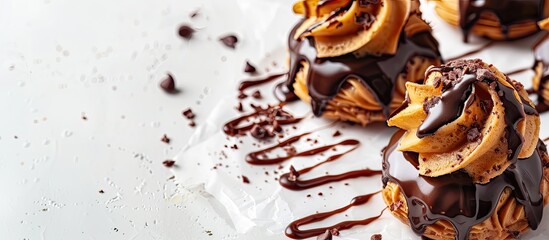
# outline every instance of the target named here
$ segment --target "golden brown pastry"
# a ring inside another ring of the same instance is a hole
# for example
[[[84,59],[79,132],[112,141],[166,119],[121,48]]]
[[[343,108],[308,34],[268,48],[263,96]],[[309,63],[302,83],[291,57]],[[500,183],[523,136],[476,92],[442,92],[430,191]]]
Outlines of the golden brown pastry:
[[[428,238],[438,239],[514,239],[529,229],[536,229],[541,221],[543,206],[549,202],[549,159],[545,145],[539,138],[540,121],[539,116],[522,85],[512,80],[493,66],[477,59],[452,61],[439,67],[432,67],[427,71],[424,84],[406,83],[407,97],[405,102],[388,121],[389,126],[397,126],[401,130],[394,135],[384,153],[383,168],[383,199],[397,218],[410,225],[415,232]]]
[[[390,112],[400,105],[404,97],[404,83],[408,81],[422,81],[424,69],[433,64],[439,64],[441,60],[436,40],[432,36],[430,26],[422,20],[419,11],[419,2],[413,0],[399,1],[377,0],[352,0],[332,1],[302,0],[294,4],[294,12],[304,15],[304,20],[297,24],[292,31],[289,38],[290,68],[288,79],[280,88],[285,96],[283,100],[291,100],[299,98],[311,104],[315,115],[337,120],[357,122],[363,125],[378,121],[385,121]]]
[[[435,11],[442,19],[451,24],[456,26],[460,26],[464,34],[464,41],[467,41],[469,32],[485,37],[496,40],[507,40],[514,39],[530,35],[540,30],[536,23],[545,18],[549,17],[549,0],[450,0],[432,0],[435,4]]]

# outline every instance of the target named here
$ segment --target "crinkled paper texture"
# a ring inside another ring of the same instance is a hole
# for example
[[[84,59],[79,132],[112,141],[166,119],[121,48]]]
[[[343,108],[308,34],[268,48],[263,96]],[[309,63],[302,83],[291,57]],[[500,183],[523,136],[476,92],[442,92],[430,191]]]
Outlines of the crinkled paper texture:
[[[227,73],[219,87],[227,87],[226,95],[219,97],[219,102],[198,128],[188,144],[176,158],[178,166],[173,172],[183,188],[202,186],[211,195],[212,203],[223,217],[240,233],[245,235],[253,232],[254,236],[264,239],[283,239],[285,227],[294,220],[314,213],[328,211],[347,205],[354,196],[380,191],[382,185],[380,176],[359,178],[300,191],[293,191],[283,188],[274,178],[287,171],[291,164],[299,169],[313,164],[337,152],[327,152],[325,156],[297,157],[281,164],[285,168],[281,170],[276,166],[251,166],[244,161],[247,153],[258,149],[256,140],[250,137],[227,137],[222,130],[224,123],[240,115],[234,108],[238,102],[236,89],[239,81],[243,79],[242,69],[226,69],[219,74]],[[254,42],[258,46],[254,53],[258,60],[258,68],[270,67],[272,72],[285,72],[286,54],[286,37],[297,17],[291,14],[292,1],[258,0],[229,1],[237,5],[230,8],[240,10],[227,12],[225,6],[217,1],[205,1],[204,5],[210,9],[210,14],[225,14],[242,27],[243,44]],[[330,125],[330,121],[309,117],[294,128],[285,127],[289,132],[286,137],[313,130],[311,138],[320,140],[316,146],[333,143],[346,139],[357,139],[361,141],[360,147],[340,160],[326,164],[302,177],[318,176],[327,173],[334,174],[362,168],[381,169],[380,153],[394,131],[381,123],[363,127],[340,124]],[[530,38],[510,43],[500,43],[474,56],[493,64],[505,72],[531,66],[533,62],[530,46],[535,39]],[[372,234],[381,233],[384,239],[419,239],[412,231],[393,217],[387,210],[380,219],[367,226],[360,226],[342,232],[336,239],[369,239]],[[448,58],[481,46],[486,40],[473,38],[470,45],[462,44],[460,31],[444,23],[434,15],[431,4],[423,4],[424,17],[432,23],[435,34],[440,43],[443,56]],[[377,215],[385,206],[380,195],[376,195],[371,202],[366,205],[353,208],[344,213],[303,228],[311,228],[331,225],[342,220],[363,219]],[[546,208],[545,217],[538,230],[527,235],[522,239],[549,239],[549,212]],[[296,102],[286,107],[297,116],[311,115],[308,104]],[[265,97],[258,102],[264,104],[277,102],[272,95],[273,83],[258,87]],[[542,114],[541,138],[549,136],[549,114]],[[525,73],[511,77],[530,87],[532,73]],[[301,141],[294,145],[298,150],[311,148],[310,142]],[[244,184],[240,178],[241,174],[247,176],[252,183]],[[343,135],[335,138],[331,135],[338,129]],[[264,147],[274,144],[277,140],[259,144]],[[240,147],[236,150],[223,147],[236,144]],[[213,166],[219,163],[223,165],[214,170]],[[243,105],[248,109],[249,98]],[[337,153],[347,148],[339,147]],[[277,62],[277,66],[272,65],[273,60]],[[234,54],[239,55],[238,48]]]

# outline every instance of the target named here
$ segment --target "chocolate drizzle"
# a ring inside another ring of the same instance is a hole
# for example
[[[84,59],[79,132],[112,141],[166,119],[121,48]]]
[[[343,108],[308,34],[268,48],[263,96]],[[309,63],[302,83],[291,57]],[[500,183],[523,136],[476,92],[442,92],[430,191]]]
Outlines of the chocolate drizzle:
[[[316,116],[320,116],[328,103],[340,90],[350,78],[356,78],[369,88],[383,108],[383,112],[387,117],[390,112],[390,105],[394,89],[395,82],[399,74],[406,71],[406,65],[414,56],[422,56],[435,59],[441,58],[438,49],[438,44],[429,32],[422,32],[409,37],[402,33],[396,55],[370,56],[359,58],[355,57],[352,53],[341,56],[328,58],[316,58],[317,53],[314,44],[314,39],[310,37],[294,40],[294,36],[302,21],[294,27],[289,36],[288,41],[290,52],[290,68],[287,81],[278,86],[278,97],[285,101],[294,100],[293,87],[297,73],[302,69],[302,63],[306,62],[310,65],[307,74],[307,86],[311,100],[313,112]]]
[[[296,239],[301,239],[308,238],[323,234],[327,230],[335,229],[340,230],[348,229],[360,225],[366,225],[380,218],[385,210],[384,208],[379,215],[361,220],[347,221],[341,222],[334,225],[328,227],[318,228],[306,230],[300,230],[299,227],[303,225],[321,221],[335,215],[343,212],[349,209],[354,206],[364,205],[364,204],[368,203],[371,198],[380,192],[376,192],[370,194],[359,196],[352,199],[351,203],[343,207],[336,209],[332,211],[314,214],[295,221],[289,224],[289,225],[286,229],[286,236]]]
[[[539,40],[533,47],[535,60],[535,63],[533,67],[534,71],[539,66],[541,66],[541,70],[539,78],[539,85],[537,90],[538,100],[538,106],[535,106],[539,112],[544,112],[549,110],[547,103],[549,99],[545,99],[542,93],[543,93],[546,84],[549,80],[549,34],[547,34]]]
[[[469,33],[484,12],[490,12],[496,15],[499,21],[503,35],[508,38],[509,27],[514,24],[526,22],[530,21],[534,24],[543,19],[544,9],[544,0],[474,0],[459,0],[460,21],[459,23],[464,35],[463,41],[467,43]]]
[[[359,142],[355,140],[346,140],[349,141],[355,141],[356,145],[352,148],[342,153],[333,155],[329,157],[325,160],[314,165],[297,171],[292,167],[290,172],[286,173],[281,176],[279,181],[282,186],[289,189],[294,190],[303,190],[312,188],[318,186],[333,182],[340,181],[353,178],[373,176],[376,175],[381,174],[381,171],[367,169],[351,171],[339,174],[333,175],[327,175],[306,180],[299,179],[300,176],[311,171],[319,166],[329,162],[335,161],[342,157],[350,152],[354,151],[358,146]]]
[[[399,185],[405,197],[408,208],[408,217],[410,225],[417,234],[423,234],[427,226],[431,225],[440,220],[446,220],[452,224],[456,232],[455,239],[463,240],[468,238],[471,227],[482,222],[490,217],[496,209],[499,199],[505,189],[510,189],[517,202],[524,206],[530,228],[536,230],[542,218],[543,208],[543,196],[540,191],[540,187],[543,176],[543,168],[541,156],[545,151],[545,146],[540,140],[533,156],[513,162],[504,173],[494,178],[487,185],[475,184],[466,172],[458,172],[434,178],[419,175],[418,171],[412,163],[417,161],[418,153],[402,152],[396,150],[404,131],[398,131],[392,138],[384,154],[383,165],[383,180],[384,186],[390,181]]]
[[[238,88],[239,91],[242,92],[248,88],[263,84],[270,82],[279,78],[285,75],[286,75],[286,73],[282,73],[280,74],[274,74],[267,76],[263,78],[251,80],[246,80],[241,82]]]

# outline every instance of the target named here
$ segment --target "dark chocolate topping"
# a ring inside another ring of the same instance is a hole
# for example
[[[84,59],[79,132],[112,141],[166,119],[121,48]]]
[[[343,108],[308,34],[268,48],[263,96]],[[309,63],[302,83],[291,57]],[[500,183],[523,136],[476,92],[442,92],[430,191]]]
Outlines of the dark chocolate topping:
[[[354,206],[364,205],[364,204],[368,203],[371,198],[380,192],[377,192],[365,195],[359,196],[352,199],[351,203],[343,207],[336,209],[332,211],[314,214],[297,220],[289,224],[286,230],[286,236],[296,239],[301,239],[308,238],[320,235],[326,232],[326,230],[335,229],[342,230],[351,228],[355,226],[362,225],[366,225],[380,218],[385,209],[381,211],[379,215],[361,220],[347,221],[341,222],[331,226],[327,227],[318,228],[305,230],[300,230],[299,227],[303,225],[321,221],[335,215],[343,212],[349,209]]]
[[[541,154],[545,154],[545,146],[540,140],[533,155],[525,159],[520,159],[511,164],[503,174],[494,178],[487,184],[475,184],[467,173],[461,171],[438,177],[431,177],[421,176],[413,163],[417,162],[418,154],[410,152],[401,152],[396,150],[404,131],[398,131],[391,139],[389,144],[384,153],[383,166],[383,182],[385,186],[390,181],[399,185],[406,199],[408,210],[408,219],[413,230],[418,234],[422,234],[426,227],[440,220],[446,220],[452,224],[456,232],[455,239],[463,240],[468,238],[471,227],[484,221],[492,215],[504,190],[508,188],[512,190],[512,194],[520,204],[524,206],[530,228],[536,229],[541,221],[543,210],[543,198],[540,187],[543,176],[543,168]]]
[[[467,42],[469,33],[472,28],[480,18],[482,13],[486,12],[490,12],[496,15],[499,20],[503,34],[507,39],[509,27],[514,24],[530,21],[534,23],[543,19],[544,11],[544,0],[459,0],[460,20],[460,26],[464,35],[464,42]]]
[[[316,116],[320,116],[328,102],[339,92],[349,78],[355,78],[359,80],[372,91],[383,108],[383,112],[387,117],[390,112],[389,106],[391,102],[395,82],[399,74],[406,72],[406,65],[412,57],[422,56],[439,60],[438,43],[429,32],[422,32],[407,38],[403,31],[396,55],[370,56],[359,58],[355,57],[352,53],[341,56],[328,58],[316,58],[317,53],[314,45],[314,41],[311,37],[295,40],[294,36],[302,21],[294,27],[289,36],[290,66],[288,78],[285,84],[278,86],[286,89],[279,90],[278,97],[286,97],[286,102],[297,98],[291,94],[297,73],[302,69],[302,62],[307,62],[309,66],[307,77],[307,86],[311,100],[313,112]]]
[[[492,90],[497,92],[500,99],[503,103],[507,137],[506,138],[510,152],[508,158],[513,161],[515,160],[522,147],[524,139],[517,129],[517,125],[523,120],[526,114],[532,115],[537,114],[528,103],[527,101],[520,102],[515,96],[515,89],[502,84],[489,69],[483,68],[481,60],[476,59],[472,60],[458,60],[450,62],[439,67],[434,67],[429,69],[426,74],[427,76],[431,73],[436,71],[442,74],[439,80],[443,85],[443,90],[442,99],[430,108],[428,116],[418,129],[417,136],[421,138],[435,133],[441,127],[457,119],[467,104],[464,100],[470,97],[479,97],[479,94],[472,94],[475,82],[481,82],[489,85]],[[511,80],[507,77],[507,81],[511,84]]]

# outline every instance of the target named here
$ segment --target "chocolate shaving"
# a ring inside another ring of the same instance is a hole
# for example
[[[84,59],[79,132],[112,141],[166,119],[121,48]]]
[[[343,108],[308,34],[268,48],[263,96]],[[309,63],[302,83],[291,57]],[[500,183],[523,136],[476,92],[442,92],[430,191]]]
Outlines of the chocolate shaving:
[[[230,48],[235,49],[235,46],[238,41],[238,38],[236,36],[232,35],[228,35],[224,37],[221,37],[219,40],[226,46]]]
[[[269,137],[269,135],[266,129],[261,126],[257,124],[255,124],[250,131],[252,136],[257,139],[264,139],[268,137]]]
[[[183,116],[184,116],[188,119],[190,120],[195,118],[195,114],[193,112],[191,108],[189,108],[187,109],[182,112]]]
[[[175,86],[175,81],[172,75],[168,73],[165,79],[161,81],[160,86],[165,92],[171,94],[178,93],[178,91]]]
[[[249,184],[250,182],[249,178],[243,175],[240,177],[242,178],[242,182],[246,184]]]
[[[256,68],[252,65],[248,62],[250,61],[246,61],[246,66],[245,64],[244,72],[249,73],[254,73],[256,72]]]
[[[188,25],[181,25],[178,30],[178,32],[179,36],[186,40],[190,40],[192,38],[193,34],[196,31],[193,28]]]
[[[165,133],[161,139],[162,142],[169,144],[171,140]]]
[[[169,168],[174,166],[175,162],[174,160],[167,160],[163,161],[163,164],[164,166]]]

